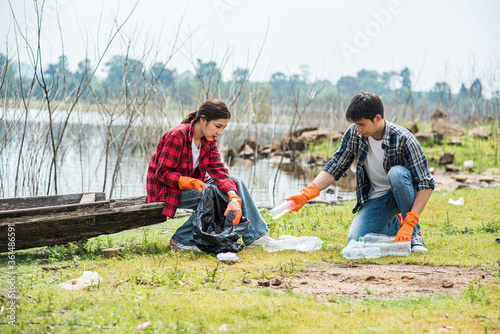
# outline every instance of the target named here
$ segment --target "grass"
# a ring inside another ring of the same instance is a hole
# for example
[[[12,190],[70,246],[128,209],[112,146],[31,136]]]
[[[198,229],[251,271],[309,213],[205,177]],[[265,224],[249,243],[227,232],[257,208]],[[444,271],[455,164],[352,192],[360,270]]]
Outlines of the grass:
[[[287,215],[275,221],[268,221],[272,237],[284,234],[319,236],[328,246],[313,253],[298,253],[294,251],[267,253],[259,249],[245,249],[237,255],[241,259],[234,265],[221,264],[211,255],[172,251],[168,245],[171,234],[186,218],[173,220],[151,227],[91,239],[84,243],[16,252],[17,291],[21,294],[16,304],[17,326],[0,325],[1,333],[84,333],[91,332],[114,333],[134,333],[138,324],[151,321],[146,333],[218,333],[221,326],[227,324],[227,333],[330,333],[334,332],[357,333],[409,333],[436,332],[442,326],[453,326],[457,332],[470,333],[500,332],[500,244],[494,241],[500,234],[500,189],[462,189],[452,193],[435,192],[422,216],[421,225],[430,252],[402,257],[391,257],[360,261],[380,264],[403,263],[426,265],[451,265],[486,268],[496,276],[484,282],[481,278],[474,279],[460,296],[435,295],[431,297],[413,297],[391,300],[349,300],[331,296],[327,302],[318,302],[315,297],[296,294],[291,286],[281,292],[244,284],[243,279],[282,276],[289,281],[307,266],[346,262],[339,253],[346,244],[346,235],[353,216],[351,212],[352,202],[340,206],[306,205],[299,213]],[[58,287],[59,283],[81,276],[83,270],[97,271],[104,279],[99,285],[81,291],[67,291]],[[118,245],[125,250],[122,258],[104,259],[99,249]],[[0,254],[0,287],[8,289],[7,254]],[[74,265],[57,271],[44,271],[38,262],[41,258],[53,265]],[[465,206],[455,206],[447,203],[449,197],[465,199]],[[4,313],[0,322],[9,322]],[[7,307],[6,299],[1,299],[0,304]]]

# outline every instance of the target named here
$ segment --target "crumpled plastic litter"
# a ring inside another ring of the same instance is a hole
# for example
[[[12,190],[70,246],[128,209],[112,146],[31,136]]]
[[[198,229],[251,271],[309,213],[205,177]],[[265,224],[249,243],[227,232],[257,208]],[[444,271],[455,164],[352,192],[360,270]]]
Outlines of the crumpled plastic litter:
[[[73,279],[63,283],[60,283],[59,286],[64,289],[73,291],[76,290],[80,290],[93,285],[97,285],[103,280],[101,276],[96,272],[90,271],[83,271],[82,276],[76,279]]]
[[[450,197],[448,202],[449,204],[458,205],[464,205],[465,202],[463,198],[461,197],[457,200],[456,201],[451,198]]]
[[[221,261],[234,261],[238,260],[236,253],[228,252],[224,253],[221,253],[217,254],[217,259]]]

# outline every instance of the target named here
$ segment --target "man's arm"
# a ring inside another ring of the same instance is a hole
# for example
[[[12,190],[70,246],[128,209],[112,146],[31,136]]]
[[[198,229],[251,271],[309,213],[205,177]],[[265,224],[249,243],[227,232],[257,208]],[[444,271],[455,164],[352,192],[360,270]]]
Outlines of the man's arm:
[[[324,171],[321,171],[318,175],[313,181],[314,184],[318,187],[320,191],[325,189],[335,181],[335,178],[330,174]]]
[[[411,209],[411,212],[415,212],[416,214],[420,216],[426,205],[434,189],[430,188],[428,189],[423,189],[418,191],[415,198],[413,205]]]

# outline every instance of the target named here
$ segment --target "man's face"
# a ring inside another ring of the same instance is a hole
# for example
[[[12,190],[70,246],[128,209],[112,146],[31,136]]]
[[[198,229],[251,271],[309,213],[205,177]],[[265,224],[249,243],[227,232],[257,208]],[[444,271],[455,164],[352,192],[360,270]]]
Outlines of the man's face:
[[[362,118],[354,122],[358,131],[359,132],[360,132],[363,137],[367,138],[371,136],[376,132],[379,130],[379,122],[376,117],[382,118],[378,114],[374,119],[373,121],[365,118]]]

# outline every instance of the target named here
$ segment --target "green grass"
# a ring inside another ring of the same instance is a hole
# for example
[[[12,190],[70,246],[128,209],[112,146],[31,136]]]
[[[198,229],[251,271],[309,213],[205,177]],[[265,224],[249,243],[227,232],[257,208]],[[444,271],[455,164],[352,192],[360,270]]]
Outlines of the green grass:
[[[379,264],[400,263],[427,265],[451,265],[484,268],[494,273],[495,277],[486,281],[476,278],[460,296],[435,295],[431,297],[413,297],[391,300],[349,300],[331,296],[327,302],[318,302],[315,297],[296,294],[291,287],[279,292],[242,283],[243,279],[282,276],[289,281],[307,266],[347,262],[340,255],[340,251],[346,244],[346,235],[353,216],[351,212],[352,202],[340,206],[308,205],[299,212],[268,222],[272,237],[284,234],[318,236],[327,243],[327,247],[313,253],[298,253],[294,251],[267,253],[259,249],[246,249],[238,254],[240,261],[232,266],[219,263],[214,257],[204,254],[172,251],[168,245],[171,234],[186,218],[173,220],[150,227],[92,239],[85,243],[16,252],[18,300],[16,306],[17,326],[0,325],[1,333],[84,333],[91,332],[114,333],[134,333],[138,324],[151,321],[147,333],[218,333],[221,325],[227,324],[228,333],[435,333],[440,326],[454,326],[457,333],[500,333],[500,244],[494,241],[500,234],[500,189],[463,189],[452,193],[435,192],[422,216],[421,225],[430,252],[404,257],[390,257],[359,261]],[[58,283],[79,277],[84,269],[96,271],[104,278],[100,285],[79,291],[67,291],[58,287]],[[111,246],[121,246],[124,250],[123,258],[103,259],[99,249]],[[7,289],[7,254],[0,254],[0,288]],[[56,271],[43,271],[39,259],[47,259],[53,265],[79,265]],[[455,206],[447,203],[449,198],[465,197],[465,206]],[[0,322],[8,322],[4,314]],[[3,298],[0,305],[8,306]]]

